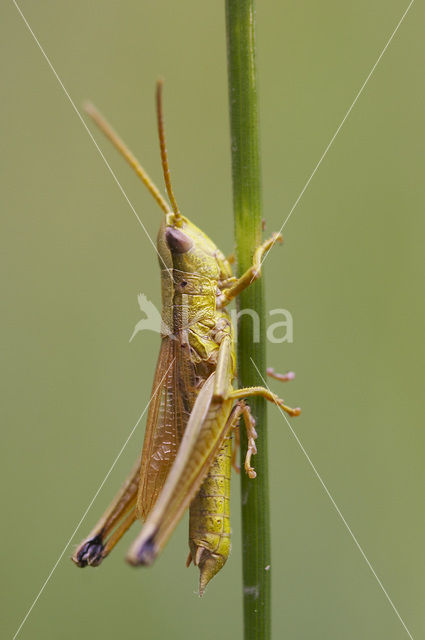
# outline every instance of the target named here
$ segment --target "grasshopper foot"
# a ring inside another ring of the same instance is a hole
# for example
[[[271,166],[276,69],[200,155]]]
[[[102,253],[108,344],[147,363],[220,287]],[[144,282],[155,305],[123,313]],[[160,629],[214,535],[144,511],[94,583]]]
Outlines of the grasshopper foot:
[[[157,554],[155,538],[155,532],[147,539],[143,541],[143,543],[138,545],[136,540],[126,557],[127,562],[133,566],[149,566],[153,564]]]
[[[102,562],[104,556],[103,555],[104,546],[100,535],[86,541],[80,546],[72,557],[73,562],[78,566],[82,568],[88,565],[96,567]]]

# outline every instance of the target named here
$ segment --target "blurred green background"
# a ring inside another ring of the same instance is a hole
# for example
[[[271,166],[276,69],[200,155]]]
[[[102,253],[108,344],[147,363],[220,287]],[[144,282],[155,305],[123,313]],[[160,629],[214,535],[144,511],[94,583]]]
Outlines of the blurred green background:
[[[12,637],[149,398],[159,336],[142,332],[130,345],[127,340],[140,316],[136,296],[140,292],[160,304],[158,268],[155,253],[11,1],[1,6],[2,234],[2,517],[3,637]],[[286,307],[294,316],[294,343],[269,347],[269,363],[278,370],[295,369],[298,378],[284,390],[285,399],[304,410],[293,426],[415,639],[424,636],[424,343],[424,187],[423,5],[417,2],[411,10],[284,230],[285,245],[271,253],[265,267],[268,309]],[[165,110],[171,168],[177,199],[183,211],[204,229],[226,253],[231,253],[233,236],[223,2],[75,2],[21,0],[21,8],[78,108],[89,97],[101,108],[162,188],[153,99],[155,78],[165,77]],[[257,21],[264,205],[268,233],[279,228],[405,9],[408,0],[271,2],[258,2]],[[73,546],[88,532],[118,487],[141,447],[144,424],[138,427],[19,635],[23,638],[233,639],[242,637],[239,486],[233,481],[233,553],[201,601],[197,596],[197,571],[185,569],[187,525],[183,522],[152,570],[133,570],[123,561],[132,531],[100,569],[79,571],[68,561]],[[273,563],[274,638],[341,640],[404,639],[407,635],[277,410],[269,409]],[[136,177],[99,134],[93,132],[152,237],[156,235],[161,213]]]

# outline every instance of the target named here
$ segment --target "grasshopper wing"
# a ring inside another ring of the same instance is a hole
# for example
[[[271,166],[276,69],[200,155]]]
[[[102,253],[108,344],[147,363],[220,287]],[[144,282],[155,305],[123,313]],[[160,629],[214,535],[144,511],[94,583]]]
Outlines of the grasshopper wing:
[[[184,338],[180,335],[178,339],[163,338],[153,385],[152,399],[150,404],[143,450],[131,473],[113,501],[87,538],[78,547],[71,558],[79,567],[99,565],[138,516],[146,517],[160,492],[175,458],[190,412],[189,407],[193,404],[194,382],[195,378],[193,365],[183,357],[181,346]]]
[[[139,517],[145,519],[152,508],[164,484],[177,453],[195,398],[195,386],[196,382],[194,366],[186,355],[186,351],[181,348],[181,341],[173,337],[163,337],[153,383],[152,396],[147,419],[145,436],[142,454],[141,471],[137,507]]]
[[[215,456],[227,433],[228,418],[233,403],[232,399],[214,400],[215,372],[206,381],[198,395],[185,430],[177,455],[161,492],[145,523],[141,533],[132,546],[127,557],[131,564],[151,564],[163,547],[186,509],[196,494],[213,461]]]

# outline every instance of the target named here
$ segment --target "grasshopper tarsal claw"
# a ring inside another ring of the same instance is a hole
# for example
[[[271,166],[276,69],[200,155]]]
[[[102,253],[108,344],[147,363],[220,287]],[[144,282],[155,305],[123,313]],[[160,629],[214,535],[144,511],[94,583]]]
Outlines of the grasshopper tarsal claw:
[[[97,536],[85,542],[74,558],[73,556],[73,561],[80,567],[84,567],[88,565],[95,567],[99,565],[103,559],[103,554],[104,546],[100,536]]]

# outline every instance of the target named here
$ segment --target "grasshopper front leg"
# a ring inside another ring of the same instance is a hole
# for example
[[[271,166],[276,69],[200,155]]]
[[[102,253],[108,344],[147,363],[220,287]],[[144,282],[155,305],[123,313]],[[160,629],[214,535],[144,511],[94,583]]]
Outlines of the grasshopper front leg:
[[[92,566],[98,566],[137,518],[135,509],[139,482],[141,461],[138,459],[129,475],[115,498],[91,532],[76,549],[72,557],[73,562],[79,567]]]
[[[265,253],[277,242],[282,243],[282,235],[279,233],[274,233],[271,237],[257,248],[254,254],[252,266],[228,288],[223,290],[223,291],[217,302],[217,307],[223,307],[227,305],[255,280],[260,277],[262,260]]]

